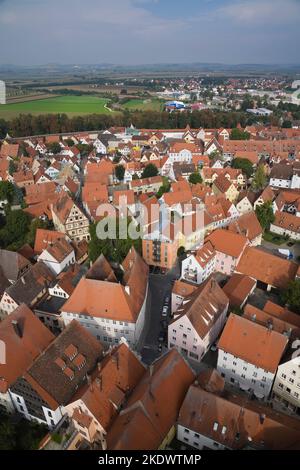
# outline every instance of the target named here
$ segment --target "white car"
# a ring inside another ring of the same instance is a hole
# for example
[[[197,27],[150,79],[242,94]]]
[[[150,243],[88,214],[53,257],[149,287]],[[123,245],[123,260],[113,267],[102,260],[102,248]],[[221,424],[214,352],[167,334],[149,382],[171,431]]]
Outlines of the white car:
[[[164,306],[162,311],[162,315],[163,317],[167,317],[168,313],[168,306]]]

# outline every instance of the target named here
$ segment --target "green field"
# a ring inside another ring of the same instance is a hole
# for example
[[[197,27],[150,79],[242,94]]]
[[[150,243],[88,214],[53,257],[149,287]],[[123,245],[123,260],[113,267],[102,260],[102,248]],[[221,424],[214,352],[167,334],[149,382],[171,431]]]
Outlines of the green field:
[[[162,111],[163,109],[163,101],[162,101],[158,99],[130,99],[130,100],[126,102],[121,106],[125,109],[132,111],[138,110],[139,111]]]
[[[112,113],[104,107],[109,101],[109,100],[93,96],[71,96],[61,96],[38,100],[21,102],[12,104],[0,105],[0,118],[9,119],[21,114],[31,114],[35,115],[51,113],[52,114],[64,113],[70,116],[89,114],[108,114]]]

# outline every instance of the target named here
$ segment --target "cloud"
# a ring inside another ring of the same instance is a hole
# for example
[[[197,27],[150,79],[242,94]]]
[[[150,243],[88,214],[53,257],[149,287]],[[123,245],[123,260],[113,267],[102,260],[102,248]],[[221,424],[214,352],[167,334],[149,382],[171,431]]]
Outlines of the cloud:
[[[277,62],[298,61],[299,53],[296,46],[300,41],[300,31],[296,23],[300,16],[300,2],[296,0],[201,0],[131,0],[41,0],[0,0],[1,5],[0,24],[0,43],[6,45],[1,49],[0,63],[12,63],[38,64],[50,62],[73,63],[98,63],[105,62],[127,64],[169,62],[226,62],[230,63],[255,61]]]
[[[216,12],[218,16],[223,16],[225,20],[232,20],[236,23],[246,24],[252,27],[256,24],[283,24],[299,22],[300,14],[300,2],[297,0],[236,0],[219,8]]]

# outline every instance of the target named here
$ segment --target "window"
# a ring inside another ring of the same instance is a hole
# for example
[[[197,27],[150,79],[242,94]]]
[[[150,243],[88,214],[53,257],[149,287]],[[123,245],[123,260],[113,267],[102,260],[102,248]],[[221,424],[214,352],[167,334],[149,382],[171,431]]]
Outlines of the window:
[[[213,429],[215,431],[219,430],[218,429],[218,422],[214,422]]]
[[[184,429],[184,433],[187,434],[189,434],[190,431],[188,429]]]
[[[279,388],[283,388],[283,383],[279,382],[278,384]]]

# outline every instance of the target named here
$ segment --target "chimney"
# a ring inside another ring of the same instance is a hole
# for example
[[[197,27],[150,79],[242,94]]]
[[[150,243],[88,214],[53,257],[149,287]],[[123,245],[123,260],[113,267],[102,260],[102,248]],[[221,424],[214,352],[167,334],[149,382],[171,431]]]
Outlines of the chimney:
[[[23,337],[23,333],[22,328],[19,321],[17,320],[13,320],[12,323],[14,330],[17,336],[21,338]]]
[[[96,378],[96,383],[98,387],[100,390],[101,392],[102,390],[102,377],[98,377],[100,378]]]
[[[263,424],[266,417],[266,415],[265,414],[261,414],[260,417],[260,423]]]
[[[127,284],[127,286],[125,286],[125,290],[128,295],[130,295],[130,288]]]

